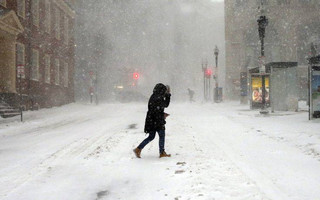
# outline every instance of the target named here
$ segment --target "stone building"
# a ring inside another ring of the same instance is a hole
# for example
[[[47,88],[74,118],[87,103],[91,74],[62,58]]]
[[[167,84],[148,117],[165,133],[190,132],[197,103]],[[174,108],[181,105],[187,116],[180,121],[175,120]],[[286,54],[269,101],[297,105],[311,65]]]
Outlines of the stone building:
[[[261,13],[261,2],[263,2],[264,13],[269,20],[268,26],[266,27],[265,46],[265,51],[266,63],[271,62],[298,62],[299,79],[300,83],[300,99],[305,99],[307,95],[307,58],[312,54],[316,54],[320,41],[320,0],[225,0],[225,25],[226,59],[226,96],[232,99],[239,99],[240,93],[240,72],[246,72],[247,70],[258,66],[258,59],[260,55],[260,45],[257,20]]]
[[[18,106],[20,99],[20,91],[22,94],[22,105],[27,109],[56,106],[72,102],[74,101],[73,79],[74,67],[74,41],[73,32],[75,11],[73,7],[74,1],[70,0],[0,0],[0,78],[0,96],[1,100],[13,106]],[[24,74],[18,75],[18,68],[24,68]]]

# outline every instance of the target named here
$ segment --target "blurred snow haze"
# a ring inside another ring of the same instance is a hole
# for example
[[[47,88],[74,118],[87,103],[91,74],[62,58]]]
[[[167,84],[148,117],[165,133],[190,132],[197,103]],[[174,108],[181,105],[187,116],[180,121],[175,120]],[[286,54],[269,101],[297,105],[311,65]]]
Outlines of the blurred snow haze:
[[[216,44],[219,48],[220,84],[223,84],[224,62],[224,7],[223,2],[214,2],[210,0],[194,1],[179,0],[175,1],[164,0],[118,1],[88,1],[80,0],[77,9],[76,41],[77,45],[76,52],[77,65],[75,82],[77,100],[87,100],[89,96],[88,88],[93,87],[100,100],[114,100],[119,92],[128,91],[133,91],[144,96],[149,96],[154,85],[159,82],[170,85],[175,100],[187,100],[187,88],[193,88],[199,97],[202,90],[203,75],[201,65],[202,60],[207,60],[209,67],[215,66],[214,55],[213,51]],[[131,77],[134,72],[139,73],[139,79],[135,80]],[[91,71],[94,77],[89,76]]]

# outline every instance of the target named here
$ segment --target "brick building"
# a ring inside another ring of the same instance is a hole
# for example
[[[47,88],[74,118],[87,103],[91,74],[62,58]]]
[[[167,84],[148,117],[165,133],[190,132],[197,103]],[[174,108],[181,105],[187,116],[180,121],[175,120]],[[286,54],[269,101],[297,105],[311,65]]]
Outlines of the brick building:
[[[21,86],[23,105],[28,109],[57,106],[72,102],[74,101],[74,87],[73,83],[74,65],[74,39],[73,35],[74,19],[75,14],[74,9],[74,1],[70,0],[0,0],[0,78],[0,99],[13,106],[18,106],[20,98],[19,95]],[[17,70],[19,65],[25,68],[25,73],[21,77],[21,83]]]
[[[298,77],[300,84],[300,89],[299,93],[300,99],[306,99],[307,95],[307,66],[308,62],[307,58],[310,56],[311,46],[320,47],[320,1],[318,0],[225,0],[225,30],[226,52],[226,95],[230,98],[235,99],[239,99],[240,93],[240,72],[246,72],[247,70],[258,66],[258,59],[260,55],[260,45],[258,31],[258,25],[257,20],[260,14],[259,8],[264,2],[265,14],[269,20],[269,24],[266,28],[265,45],[265,51],[266,63],[271,62],[298,62]]]

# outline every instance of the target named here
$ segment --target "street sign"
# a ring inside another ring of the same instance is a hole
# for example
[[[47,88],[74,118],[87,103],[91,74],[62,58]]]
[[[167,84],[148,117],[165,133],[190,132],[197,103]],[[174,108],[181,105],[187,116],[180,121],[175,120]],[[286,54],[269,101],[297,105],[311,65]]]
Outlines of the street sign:
[[[23,76],[25,75],[25,70],[24,65],[18,65],[17,68],[17,73],[19,77],[20,75]]]

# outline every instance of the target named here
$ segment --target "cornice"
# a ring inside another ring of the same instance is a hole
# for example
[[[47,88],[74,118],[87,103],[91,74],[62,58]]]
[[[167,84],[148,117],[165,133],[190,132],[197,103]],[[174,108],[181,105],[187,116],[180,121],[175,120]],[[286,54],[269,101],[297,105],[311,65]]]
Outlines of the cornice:
[[[17,16],[14,11],[11,11],[4,15],[5,16],[0,17],[0,27],[4,30],[12,34],[16,35],[23,32],[24,30]],[[14,23],[15,21],[15,25],[18,27],[16,28],[7,22],[6,21],[8,18],[10,21],[10,17],[13,21],[9,23]]]

